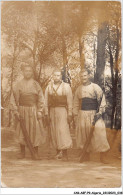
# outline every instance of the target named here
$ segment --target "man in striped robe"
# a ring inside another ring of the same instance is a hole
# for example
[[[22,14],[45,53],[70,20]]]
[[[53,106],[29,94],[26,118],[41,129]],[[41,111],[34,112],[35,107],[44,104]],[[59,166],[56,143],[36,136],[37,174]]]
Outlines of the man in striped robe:
[[[14,114],[17,120],[16,131],[17,139],[20,145],[21,152],[18,158],[23,159],[21,158],[25,158],[25,145],[26,145],[23,133],[22,132],[19,121],[20,117],[24,119],[25,124],[28,135],[38,157],[38,148],[41,143],[43,143],[43,142],[45,138],[41,136],[44,135],[40,132],[44,130],[40,127],[40,119],[42,118],[42,114],[44,106],[44,98],[41,87],[40,86],[37,81],[36,82],[33,78],[33,71],[31,66],[27,65],[23,67],[22,68],[24,78],[18,82],[15,86],[13,90],[13,94],[11,102],[11,106]]]

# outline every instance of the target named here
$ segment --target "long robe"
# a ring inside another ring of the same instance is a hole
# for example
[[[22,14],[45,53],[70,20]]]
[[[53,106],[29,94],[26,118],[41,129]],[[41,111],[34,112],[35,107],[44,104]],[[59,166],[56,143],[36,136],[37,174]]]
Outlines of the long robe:
[[[53,83],[49,84],[46,89],[45,94],[45,114],[49,114],[51,122],[50,123],[51,135],[52,143],[55,149],[60,149],[58,150],[67,149],[71,147],[72,147],[72,141],[69,129],[69,125],[67,119],[68,114],[71,115],[72,115],[72,101],[73,101],[71,88],[70,88],[69,84],[62,82],[58,88],[57,90],[57,86]],[[59,96],[63,95],[66,96],[67,102],[67,107],[63,106],[62,107],[60,106],[55,107],[51,105],[49,109],[49,94],[52,95],[55,93]]]
[[[80,109],[80,99],[85,98],[89,98],[96,99],[97,101],[100,105],[99,109],[99,113],[101,114],[105,112],[105,108],[106,104],[105,97],[102,91],[102,89],[96,84],[92,83],[87,86],[82,85],[78,87],[75,93],[74,100],[73,110],[73,114],[77,116],[76,125],[76,137],[77,147],[82,149],[90,132],[90,131],[94,117],[96,113],[96,110],[84,110]],[[95,152],[103,152],[107,151],[110,147],[107,140],[105,124],[102,118],[101,118],[96,122],[94,132],[92,137],[91,142],[89,146],[87,151],[90,152],[90,151]],[[101,104],[100,102],[101,99]]]
[[[37,112],[41,112],[42,114],[44,107],[44,98],[41,87],[40,86],[36,81],[32,79],[28,80],[23,79],[17,83],[13,90],[13,95],[11,99],[11,107],[14,113],[14,114],[19,113],[22,118],[24,119],[27,131],[31,141],[34,147],[38,146],[45,141],[44,132],[40,125],[40,120],[37,119]],[[20,123],[21,122],[17,121],[16,129],[16,133],[17,139],[19,143],[24,145],[26,144],[24,138],[20,125]],[[24,103],[24,104],[29,103],[30,99],[30,98],[28,100],[28,94],[32,99],[33,95],[37,97],[36,102],[35,104],[31,106],[25,105],[20,104],[20,100],[25,102]],[[27,102],[24,101],[22,97],[22,95],[25,95],[27,98]]]

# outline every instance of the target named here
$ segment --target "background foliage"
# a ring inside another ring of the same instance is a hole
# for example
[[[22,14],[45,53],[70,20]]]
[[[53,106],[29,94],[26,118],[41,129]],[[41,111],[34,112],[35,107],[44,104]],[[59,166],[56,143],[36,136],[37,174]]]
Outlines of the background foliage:
[[[73,1],[69,2],[47,1],[40,2],[40,1],[17,2],[13,1],[14,2],[2,2],[1,23],[2,50],[1,54],[2,74],[2,92],[1,99],[4,110],[9,110],[8,120],[4,115],[5,120],[9,126],[11,122],[11,114],[9,108],[9,104],[13,86],[22,77],[20,65],[28,63],[34,67],[34,77],[39,83],[44,91],[48,83],[52,77],[52,72],[55,67],[59,67],[64,70],[64,73],[68,71],[71,79],[71,85],[73,93],[80,82],[79,74],[84,65],[89,69],[91,73],[92,81],[98,83],[103,90],[106,96],[107,105],[105,118],[106,124],[112,128],[120,129],[121,125],[121,44],[121,6],[120,2],[107,1],[95,2],[91,1],[87,2],[83,1],[77,2]]]

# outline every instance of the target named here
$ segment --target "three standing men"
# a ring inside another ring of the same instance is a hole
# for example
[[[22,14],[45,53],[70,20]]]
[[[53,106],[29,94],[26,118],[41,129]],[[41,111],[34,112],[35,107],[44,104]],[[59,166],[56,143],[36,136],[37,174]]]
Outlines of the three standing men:
[[[72,109],[73,107],[73,112],[76,123],[76,140],[78,148],[82,149],[90,132],[90,130],[95,116],[98,120],[95,125],[95,129],[91,141],[90,145],[87,151],[88,157],[90,152],[101,152],[102,154],[110,148],[106,137],[106,133],[105,126],[104,122],[101,117],[105,109],[106,102],[102,91],[100,87],[96,84],[90,82],[88,73],[85,69],[82,73],[82,85],[77,88],[74,98],[74,103],[73,100],[72,93],[70,85],[62,81],[61,70],[55,69],[53,76],[53,80],[47,87],[45,93],[45,115],[47,120],[48,126],[50,122],[51,137],[52,143],[57,152],[56,159],[61,158],[61,156],[64,161],[68,159],[67,153],[67,149],[72,147],[72,141],[69,126],[72,121]],[[44,106],[44,99],[43,95],[42,90],[38,83],[32,78],[33,74],[31,67],[27,66],[23,68],[24,79],[18,82],[14,90],[14,97],[15,101],[13,101],[14,112],[18,120],[21,115],[25,121],[26,127],[28,134],[37,154],[38,154],[38,147],[42,140],[39,121],[42,117],[43,110]],[[20,127],[20,123],[18,123],[17,126],[18,137],[21,149],[21,153],[20,158],[25,158],[25,142],[23,134]],[[101,155],[101,160],[104,161],[104,155]],[[63,157],[60,155],[62,150]]]

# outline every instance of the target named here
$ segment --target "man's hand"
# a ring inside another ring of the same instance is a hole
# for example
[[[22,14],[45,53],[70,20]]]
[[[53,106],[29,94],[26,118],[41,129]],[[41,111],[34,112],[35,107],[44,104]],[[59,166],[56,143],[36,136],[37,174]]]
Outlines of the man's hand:
[[[69,125],[70,123],[71,125],[71,123],[73,119],[72,120],[72,115],[68,115],[67,120]]]
[[[37,112],[37,118],[39,121],[42,117],[42,113],[41,112]]]

